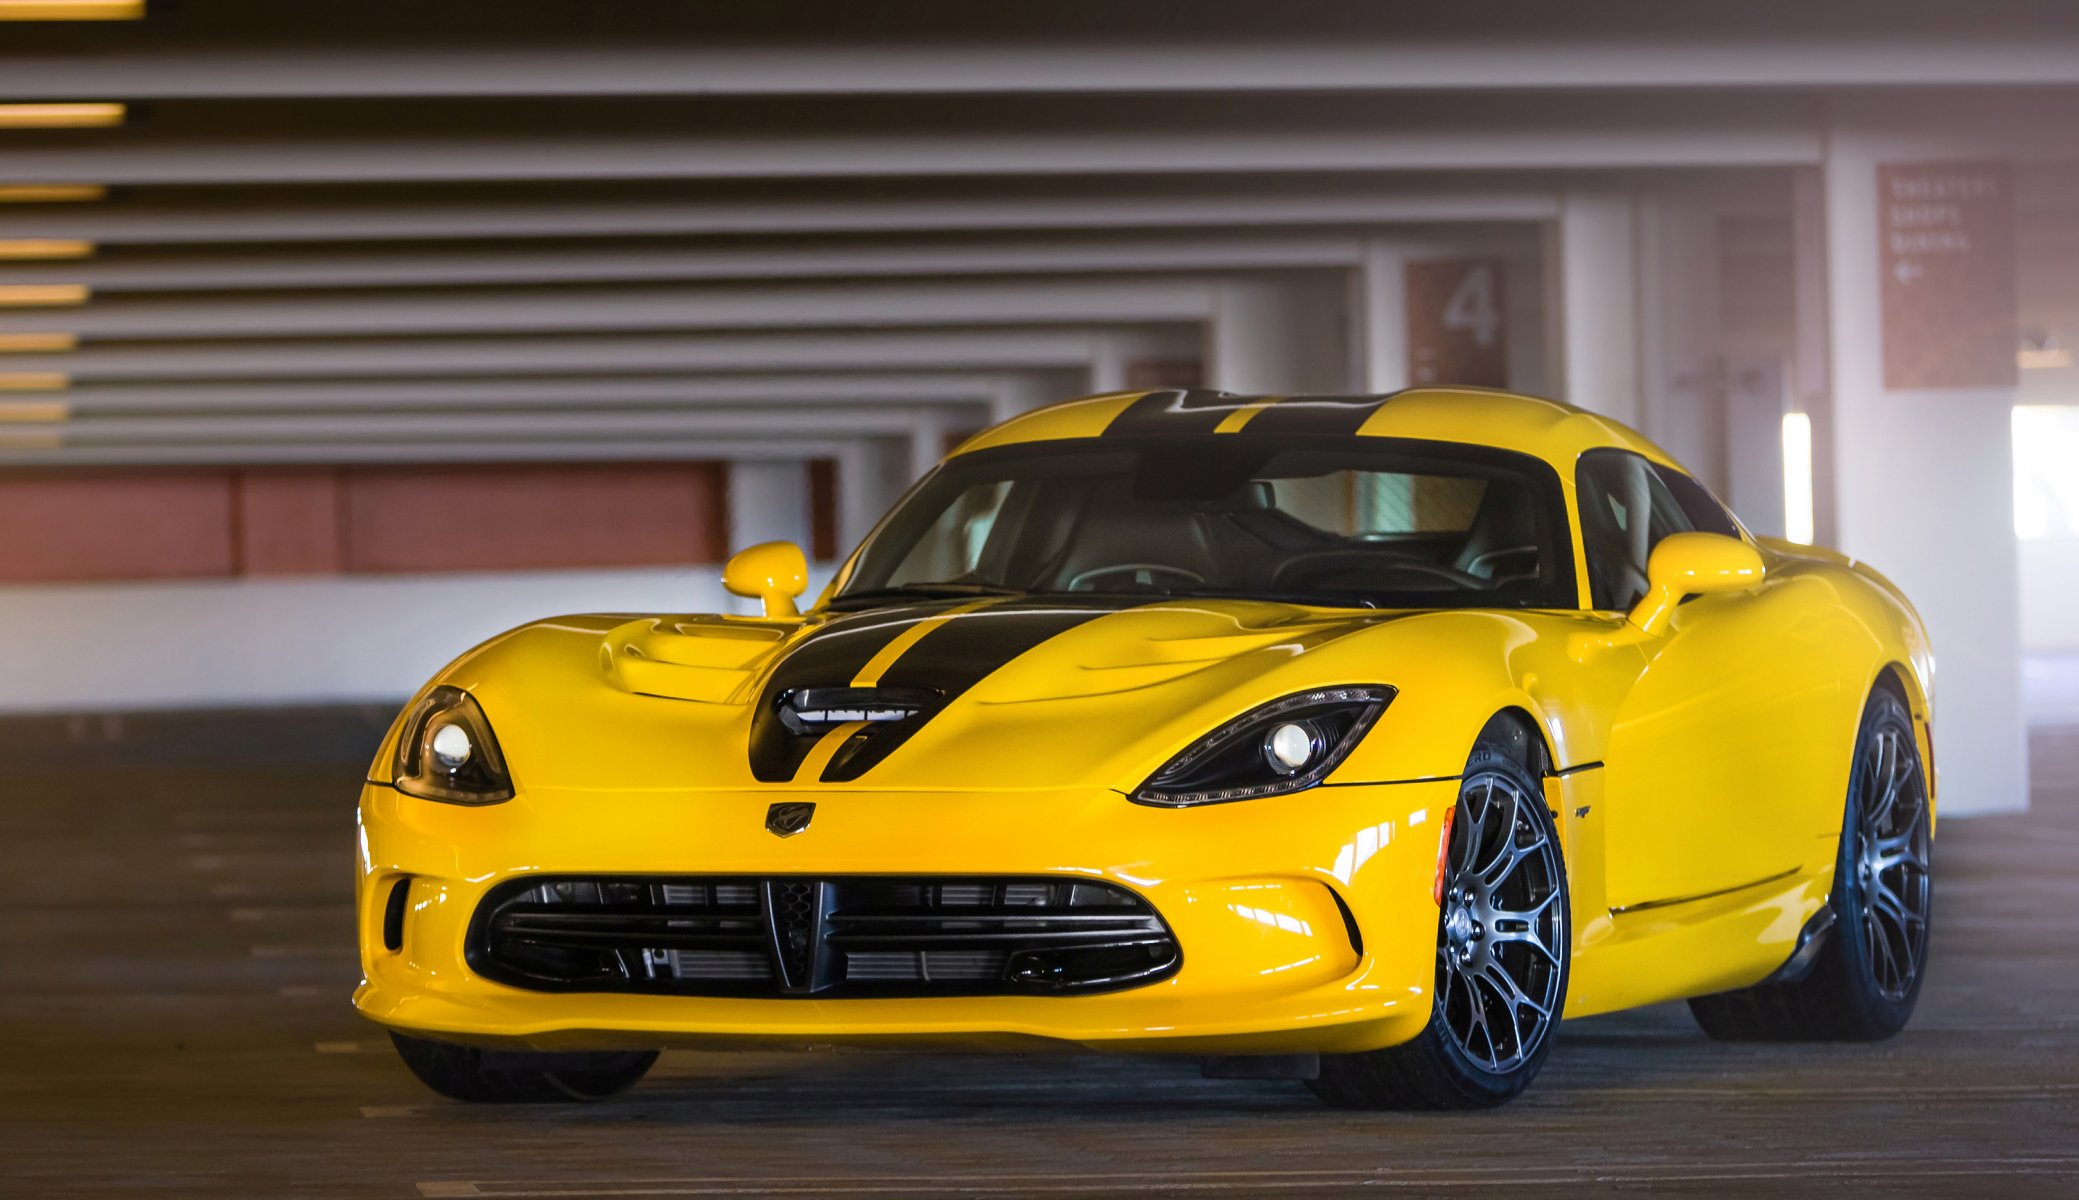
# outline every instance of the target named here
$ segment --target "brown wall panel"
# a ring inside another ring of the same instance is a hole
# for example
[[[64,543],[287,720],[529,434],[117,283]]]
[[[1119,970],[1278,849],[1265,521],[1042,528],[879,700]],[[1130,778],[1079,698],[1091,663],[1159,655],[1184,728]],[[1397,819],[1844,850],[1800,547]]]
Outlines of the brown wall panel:
[[[236,517],[240,572],[250,575],[336,574],[342,567],[343,510],[339,474],[328,468],[290,471],[243,471],[238,478]]]
[[[229,576],[237,569],[233,541],[233,482],[228,471],[89,474],[0,478],[0,582],[127,580]]]
[[[342,474],[344,521],[343,564],[347,571],[388,572],[569,568],[712,563],[725,553],[723,468],[716,464],[635,464],[355,469]]]

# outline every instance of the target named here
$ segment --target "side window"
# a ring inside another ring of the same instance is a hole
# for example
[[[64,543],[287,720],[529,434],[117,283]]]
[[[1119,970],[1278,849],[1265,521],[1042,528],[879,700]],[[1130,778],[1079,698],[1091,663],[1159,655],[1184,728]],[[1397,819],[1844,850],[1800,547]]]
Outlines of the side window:
[[[1652,469],[1685,514],[1694,530],[1739,538],[1739,529],[1729,510],[1702,485],[1691,477],[1677,470],[1655,464]]]
[[[1597,450],[1583,455],[1577,468],[1577,496],[1593,604],[1597,610],[1629,610],[1644,594],[1647,586],[1646,565],[1653,546],[1672,533],[1697,531],[1698,527],[1657,470],[1643,458],[1629,451]]]

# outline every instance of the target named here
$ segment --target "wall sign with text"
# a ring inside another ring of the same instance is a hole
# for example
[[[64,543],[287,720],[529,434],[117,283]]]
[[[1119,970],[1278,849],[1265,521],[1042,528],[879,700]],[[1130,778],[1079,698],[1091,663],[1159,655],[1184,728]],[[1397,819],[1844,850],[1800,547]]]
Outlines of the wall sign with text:
[[[2012,169],[2005,161],[1878,164],[1878,186],[1884,386],[1890,390],[2016,386],[2018,321]]]
[[[1507,387],[1508,374],[1503,263],[1499,258],[1414,260],[1405,265],[1404,285],[1407,326],[1408,380],[1414,385],[1461,385]]]

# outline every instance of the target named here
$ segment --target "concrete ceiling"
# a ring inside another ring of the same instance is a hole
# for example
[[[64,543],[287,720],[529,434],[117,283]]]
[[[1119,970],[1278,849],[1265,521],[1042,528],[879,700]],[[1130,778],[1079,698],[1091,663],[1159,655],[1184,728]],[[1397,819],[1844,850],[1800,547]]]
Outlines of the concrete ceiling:
[[[2,306],[0,465],[799,454],[979,421],[1043,387],[1081,386],[1130,337],[1146,352],[1194,357],[1225,281],[1349,273],[1376,243],[1533,245],[1570,187],[1655,182],[1772,197],[1784,170],[1819,160],[1833,98],[1943,87],[1968,96],[2071,95],[2079,86],[2079,24],[2068,4],[1994,2],[1960,22],[1928,5],[1760,3],[1740,6],[1318,3],[1192,5],[1190,28],[1156,6],[463,4],[287,5],[260,0],[183,0],[134,23],[13,25],[0,42],[0,102],[123,101],[127,119],[103,129],[0,129],[0,187],[59,183],[105,187],[99,199],[0,205],[0,240],[89,242],[88,258],[0,259],[0,300],[9,289],[83,285],[84,304]]]

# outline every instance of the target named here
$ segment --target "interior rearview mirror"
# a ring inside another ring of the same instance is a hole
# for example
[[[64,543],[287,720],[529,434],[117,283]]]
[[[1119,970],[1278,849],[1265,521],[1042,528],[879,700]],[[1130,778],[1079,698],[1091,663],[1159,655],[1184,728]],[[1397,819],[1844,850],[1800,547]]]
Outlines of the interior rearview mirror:
[[[1630,622],[1648,634],[1657,634],[1665,628],[1680,603],[1689,596],[1748,590],[1762,583],[1766,569],[1756,549],[1738,538],[1706,532],[1688,532],[1668,535],[1654,547],[1647,564],[1648,590],[1629,615]]]
[[[732,556],[725,565],[723,581],[727,590],[736,595],[760,599],[766,618],[791,618],[800,615],[796,601],[807,589],[807,563],[803,550],[792,542],[774,541],[749,546]]]

